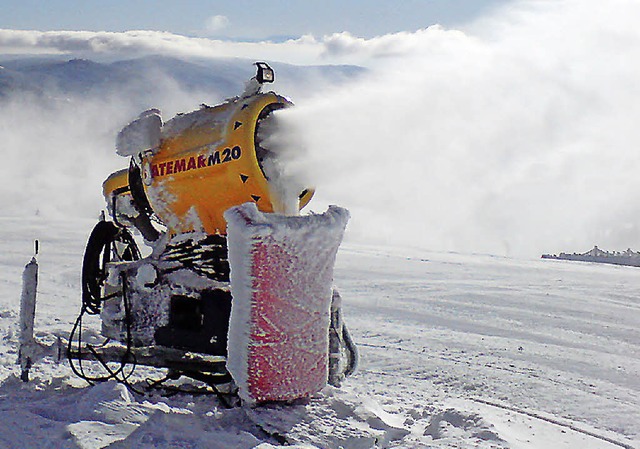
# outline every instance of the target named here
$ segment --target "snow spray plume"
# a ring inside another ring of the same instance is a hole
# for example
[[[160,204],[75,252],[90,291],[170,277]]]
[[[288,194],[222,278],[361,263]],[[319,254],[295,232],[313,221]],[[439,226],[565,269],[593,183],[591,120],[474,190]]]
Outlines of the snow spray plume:
[[[17,93],[0,101],[0,134],[3,175],[0,179],[2,216],[31,216],[38,214],[51,218],[73,216],[94,217],[105,207],[101,185],[110,173],[128,166],[128,160],[116,155],[114,147],[117,132],[143,110],[152,106],[161,108],[165,117],[171,118],[175,113],[195,109],[203,100],[216,102],[220,100],[215,93],[185,92],[171,79],[159,76],[153,84],[153,89],[143,93],[127,91],[127,86],[118,86],[121,90],[93,94],[66,96],[49,91],[44,95]]]
[[[279,120],[280,111],[275,111],[260,122],[258,128],[258,142],[264,153],[262,164],[263,169],[269,181],[270,187],[283,202],[284,213],[288,215],[297,215],[299,206],[298,201],[299,194],[309,185],[304,180],[304,171],[300,169],[301,159],[306,153],[303,139],[297,133],[297,128],[290,129]]]
[[[637,123],[640,112],[640,91],[637,86],[640,69],[640,3],[628,1],[566,0],[551,2],[521,2],[471,26],[466,33],[434,27],[407,36],[409,55],[381,60],[368,80],[336,91],[325,91],[314,99],[297,100],[298,107],[278,113],[289,128],[297,127],[309,150],[306,156],[306,169],[318,186],[317,200],[348,206],[354,212],[349,235],[401,244],[419,244],[432,249],[533,256],[564,250],[585,250],[596,244],[614,249],[640,248],[640,132]]]

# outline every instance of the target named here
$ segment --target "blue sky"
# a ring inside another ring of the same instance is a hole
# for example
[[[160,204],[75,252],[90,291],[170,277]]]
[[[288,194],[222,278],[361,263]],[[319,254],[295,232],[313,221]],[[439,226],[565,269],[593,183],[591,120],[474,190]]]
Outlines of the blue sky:
[[[205,0],[135,0],[46,0],[1,0],[0,5],[0,28],[43,31],[56,30],[118,31],[135,30],[157,30],[186,35],[248,40],[296,37],[305,34],[319,36],[345,31],[366,38],[401,31],[412,31],[438,23],[447,27],[458,26],[486,13],[495,7],[509,3],[514,0],[348,0],[299,1],[287,0],[250,1],[246,0],[223,1]]]

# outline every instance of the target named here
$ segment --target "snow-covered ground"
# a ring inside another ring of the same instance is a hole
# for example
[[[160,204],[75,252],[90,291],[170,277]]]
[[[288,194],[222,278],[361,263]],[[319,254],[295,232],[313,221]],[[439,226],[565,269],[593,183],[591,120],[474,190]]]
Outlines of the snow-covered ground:
[[[640,448],[640,270],[633,268],[554,261],[514,259],[478,254],[438,253],[412,249],[345,244],[338,256],[335,278],[344,300],[345,317],[361,352],[360,370],[339,389],[328,388],[309,401],[292,405],[224,409],[214,396],[136,396],[114,381],[91,387],[73,376],[67,364],[46,359],[33,369],[31,383],[21,383],[16,362],[18,308],[22,267],[31,258],[34,238],[41,240],[39,297],[36,324],[38,337],[50,341],[55,333],[68,334],[80,306],[80,269],[83,247],[93,223],[85,219],[53,221],[34,216],[28,219],[0,218],[0,448],[44,447],[49,448],[271,448],[285,443],[302,448],[540,448]]]

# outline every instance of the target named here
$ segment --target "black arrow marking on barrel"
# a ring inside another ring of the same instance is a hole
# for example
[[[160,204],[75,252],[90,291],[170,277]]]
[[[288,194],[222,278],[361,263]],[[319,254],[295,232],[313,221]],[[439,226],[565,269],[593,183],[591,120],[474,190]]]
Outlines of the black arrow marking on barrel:
[[[253,201],[258,202],[261,198],[260,196],[256,195],[251,195],[251,197],[255,200]]]
[[[237,130],[241,125],[242,127],[242,122],[236,121],[234,125],[234,130]]]
[[[243,183],[246,183],[249,178],[249,176],[242,174],[240,174],[241,179]]]
[[[241,110],[247,109],[246,108],[250,105],[246,104],[243,104],[242,108],[241,106]]]

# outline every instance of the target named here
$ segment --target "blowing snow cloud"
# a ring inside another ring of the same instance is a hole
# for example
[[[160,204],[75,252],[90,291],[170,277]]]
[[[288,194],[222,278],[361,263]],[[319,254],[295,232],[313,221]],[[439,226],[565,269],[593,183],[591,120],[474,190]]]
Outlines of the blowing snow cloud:
[[[640,18],[640,4],[622,0],[605,3],[591,1],[525,2],[475,24],[468,33],[433,28],[391,38],[394,57],[376,61],[372,78],[336,92],[323,92],[316,99],[283,114],[290,126],[298,129],[308,148],[306,169],[321,187],[320,196],[353,208],[352,235],[443,250],[476,251],[534,256],[546,251],[585,250],[596,244],[613,248],[640,247],[640,179],[635,174],[640,165],[638,119],[640,100],[637,85],[640,51],[640,36],[635,19]],[[382,51],[381,40],[339,47],[341,52]]]
[[[444,250],[478,251],[532,256],[564,250],[585,250],[595,244],[613,249],[640,248],[640,180],[635,173],[640,166],[638,121],[640,98],[637,82],[640,69],[640,3],[628,0],[565,0],[557,1],[522,1],[468,26],[464,31],[447,30],[437,26],[411,33],[399,33],[366,40],[344,33],[317,39],[309,36],[283,43],[251,43],[212,41],[154,32],[109,33],[0,31],[0,48],[120,56],[160,52],[185,57],[240,56],[300,63],[345,62],[369,66],[370,76],[349,86],[296,94],[297,107],[277,114],[282,126],[302,139],[307,150],[290,162],[290,171],[302,171],[317,184],[316,210],[326,203],[338,203],[352,209],[351,238],[415,245]]]

